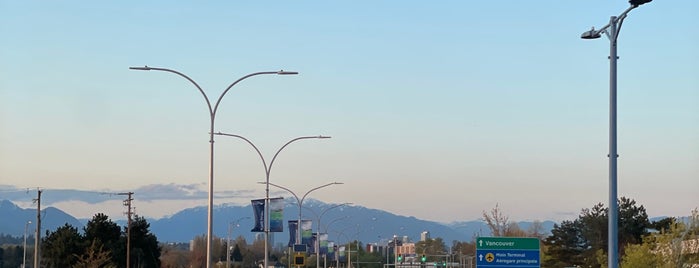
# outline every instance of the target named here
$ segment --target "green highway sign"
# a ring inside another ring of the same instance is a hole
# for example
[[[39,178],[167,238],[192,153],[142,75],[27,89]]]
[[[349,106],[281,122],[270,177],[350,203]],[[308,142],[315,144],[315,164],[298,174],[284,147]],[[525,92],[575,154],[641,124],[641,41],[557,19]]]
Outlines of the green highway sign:
[[[540,250],[540,243],[538,238],[532,238],[510,237],[479,237],[476,242],[477,249],[500,249],[504,250],[509,249],[518,249],[523,250],[527,249],[532,250]]]

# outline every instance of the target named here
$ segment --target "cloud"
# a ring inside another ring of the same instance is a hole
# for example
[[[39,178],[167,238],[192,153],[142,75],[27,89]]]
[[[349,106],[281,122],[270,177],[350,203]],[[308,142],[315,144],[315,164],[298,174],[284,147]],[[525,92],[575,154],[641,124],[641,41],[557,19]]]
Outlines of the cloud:
[[[143,186],[130,190],[100,190],[50,189],[51,188],[42,189],[42,203],[48,205],[55,203],[75,201],[90,204],[96,204],[114,200],[120,200],[125,198],[126,193],[133,192],[135,198],[141,201],[178,200],[203,200],[208,199],[208,185],[203,183],[201,184],[152,184]],[[24,203],[29,202],[36,198],[37,189],[25,189],[19,188],[9,185],[0,185],[0,199],[5,199]],[[257,197],[254,190],[225,190],[223,191],[215,191],[213,196],[217,199],[248,199]]]

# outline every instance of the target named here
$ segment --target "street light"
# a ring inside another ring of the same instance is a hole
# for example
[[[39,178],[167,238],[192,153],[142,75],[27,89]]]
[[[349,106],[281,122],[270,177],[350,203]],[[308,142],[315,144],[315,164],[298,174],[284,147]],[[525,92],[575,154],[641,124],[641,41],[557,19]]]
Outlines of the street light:
[[[238,224],[241,220],[246,219],[250,219],[250,217],[243,217],[229,223],[228,229],[227,244],[226,243],[227,249],[226,266],[227,268],[230,267],[230,250],[231,248],[230,243],[230,239],[232,231],[232,225],[236,225],[234,226],[237,227],[240,225]]]
[[[608,267],[613,268],[618,267],[619,260],[618,255],[618,215],[617,192],[617,103],[617,43],[619,32],[624,20],[629,12],[641,5],[653,1],[651,0],[629,0],[631,6],[618,16],[612,16],[609,23],[598,30],[593,28],[589,31],[584,32],[581,36],[582,39],[596,39],[601,37],[601,33],[604,33],[610,41],[610,78],[609,82],[610,92],[609,143],[609,207],[608,230]]]
[[[317,238],[314,244],[315,251],[317,255],[316,262],[316,267],[320,267],[320,244],[319,246],[320,240],[320,227],[321,229],[320,221],[323,215],[328,211],[334,208],[338,207],[353,204],[351,203],[341,203],[343,204],[339,204],[323,209],[319,215],[309,208],[309,212],[310,211],[316,216],[317,220]]]
[[[336,231],[336,232],[338,235],[338,240],[340,237],[340,235],[344,236],[347,242],[347,250],[346,250],[348,258],[347,263],[347,267],[351,268],[351,244],[352,244],[349,237],[343,232],[350,228],[348,228],[341,231]],[[339,257],[338,259],[338,268],[339,266]]]
[[[300,232],[302,216],[302,206],[303,202],[307,195],[316,190],[333,185],[343,184],[345,183],[337,182],[333,182],[322,185],[314,188],[308,191],[304,194],[302,198],[299,199],[299,198],[294,192],[287,188],[273,183],[267,182],[266,184],[274,186],[281,189],[285,190],[290,193],[296,198],[298,206],[299,211],[299,215],[297,223],[297,233],[296,242],[297,244],[301,242],[301,232]],[[259,182],[257,183],[263,184],[266,182]]]
[[[26,268],[26,255],[27,239],[27,235],[28,225],[32,223],[31,221],[27,221],[25,225],[24,235],[23,254],[22,268]]]
[[[328,233],[328,230],[331,225],[336,222],[350,218],[350,216],[348,215],[347,215],[334,219],[327,224],[325,228],[324,233]],[[327,267],[327,256],[324,256],[324,267]],[[320,229],[320,226],[319,227]]]
[[[265,237],[265,253],[264,264],[266,268],[267,266],[269,254],[268,248],[269,226],[269,181],[271,170],[274,162],[279,154],[285,147],[294,142],[299,140],[308,139],[328,139],[332,137],[328,136],[324,136],[320,135],[316,136],[304,136],[295,138],[289,141],[282,146],[274,155],[268,166],[264,157],[261,152],[255,144],[248,139],[240,135],[218,132],[214,135],[219,135],[239,138],[245,141],[254,148],[261,160],[265,171],[266,184],[265,211],[265,225],[264,229]]]
[[[286,75],[295,75],[299,72],[291,72],[282,70],[278,71],[258,72],[249,74],[242,77],[230,84],[221,94],[213,107],[208,97],[201,87],[191,78],[180,72],[171,69],[143,66],[145,67],[128,67],[132,70],[151,71],[151,70],[168,72],[176,74],[186,79],[194,85],[204,97],[208,107],[210,119],[210,141],[209,178],[208,201],[207,233],[206,264],[206,268],[210,268],[212,259],[211,252],[212,247],[213,217],[213,200],[214,162],[214,126],[216,113],[219,105],[222,99],[231,88],[244,79],[254,76],[267,74]]]

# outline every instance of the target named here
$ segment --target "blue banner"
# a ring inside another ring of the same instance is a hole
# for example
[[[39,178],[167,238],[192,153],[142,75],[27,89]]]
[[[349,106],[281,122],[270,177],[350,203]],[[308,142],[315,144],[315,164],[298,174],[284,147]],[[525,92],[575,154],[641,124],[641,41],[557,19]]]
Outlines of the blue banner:
[[[283,232],[283,209],[284,207],[283,198],[274,198],[269,200],[270,204],[269,203],[270,209],[270,232]]]
[[[297,221],[295,220],[290,220],[288,221],[289,233],[289,238],[288,247],[293,247],[294,244],[296,244]]]
[[[496,249],[478,249],[476,253],[476,263],[477,267],[490,268],[507,268],[511,267],[524,268],[540,268],[540,250],[530,250],[508,249],[504,250]]]
[[[313,233],[312,236],[311,241],[312,245],[313,246],[309,247],[308,253],[311,254],[316,254],[316,242],[318,239],[318,237],[316,233]]]
[[[254,200],[251,200],[254,215],[255,221],[255,225],[251,232],[264,232],[265,220],[264,215],[265,199],[258,199]]]

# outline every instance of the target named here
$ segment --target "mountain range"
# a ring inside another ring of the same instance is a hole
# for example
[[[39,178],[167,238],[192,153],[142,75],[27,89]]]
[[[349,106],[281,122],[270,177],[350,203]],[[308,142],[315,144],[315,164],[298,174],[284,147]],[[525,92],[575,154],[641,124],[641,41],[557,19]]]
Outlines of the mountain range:
[[[431,238],[441,237],[449,245],[453,240],[470,241],[477,236],[489,236],[491,231],[482,220],[455,222],[447,224],[423,220],[413,217],[397,215],[384,211],[360,206],[331,204],[312,199],[304,202],[302,218],[312,220],[315,233],[320,219],[320,231],[329,233],[329,239],[341,243],[358,239],[365,243],[385,243],[395,236],[408,238],[412,241],[419,241],[422,232],[429,232]],[[182,210],[168,217],[157,219],[148,219],[151,232],[155,234],[160,242],[188,242],[196,236],[202,236],[206,234],[207,208],[202,206]],[[249,242],[255,239],[255,233],[250,231],[254,225],[252,205],[243,206],[235,205],[219,205],[214,208],[214,219],[213,228],[215,237],[227,238],[230,226],[232,240],[241,235]],[[36,209],[23,209],[8,200],[1,200],[0,205],[0,233],[16,236],[22,236],[27,222],[36,220]],[[78,219],[54,207],[42,208],[42,236],[47,229],[52,231],[66,223],[81,230],[89,219]],[[287,221],[298,219],[299,213],[298,206],[294,203],[286,203],[284,209],[284,233],[272,233],[275,246],[288,243],[289,235]],[[553,227],[554,221],[542,221],[544,231],[548,233]],[[525,231],[532,222],[519,222],[521,228]],[[125,220],[113,220],[122,227],[126,225]],[[33,223],[29,227],[28,235],[33,235]]]

